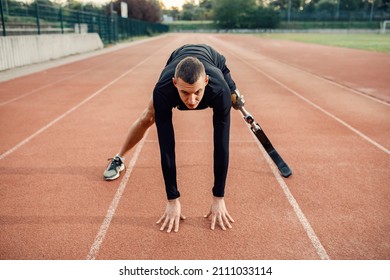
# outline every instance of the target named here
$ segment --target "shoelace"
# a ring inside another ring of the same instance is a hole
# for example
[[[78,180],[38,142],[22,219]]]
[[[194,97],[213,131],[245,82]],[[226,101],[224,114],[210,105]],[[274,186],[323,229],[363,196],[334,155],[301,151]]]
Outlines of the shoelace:
[[[109,158],[108,161],[112,161],[111,162],[109,170],[117,168],[115,167],[121,165],[121,163],[119,159],[115,158]]]

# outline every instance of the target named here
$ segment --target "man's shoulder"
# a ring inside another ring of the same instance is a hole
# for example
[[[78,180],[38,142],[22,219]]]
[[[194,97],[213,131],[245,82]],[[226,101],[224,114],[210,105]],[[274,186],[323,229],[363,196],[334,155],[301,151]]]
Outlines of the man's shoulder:
[[[178,51],[187,50],[191,49],[208,50],[214,50],[210,45],[204,44],[186,44],[184,45],[179,48],[175,50]]]
[[[215,61],[218,56],[216,51],[210,46],[206,44],[186,44],[176,49],[171,55],[167,63],[167,65],[171,64],[172,63],[176,63],[176,64],[182,59],[188,56],[192,56],[196,57],[202,61],[203,62],[207,62],[215,65]]]

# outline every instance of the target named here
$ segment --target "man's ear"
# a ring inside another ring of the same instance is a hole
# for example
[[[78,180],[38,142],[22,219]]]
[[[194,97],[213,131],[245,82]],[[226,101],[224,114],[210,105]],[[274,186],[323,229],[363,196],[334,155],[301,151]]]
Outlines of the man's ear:
[[[208,84],[209,80],[209,76],[207,75],[206,74],[205,80],[206,86]]]
[[[175,87],[177,87],[177,82],[174,76],[172,79],[172,81]]]

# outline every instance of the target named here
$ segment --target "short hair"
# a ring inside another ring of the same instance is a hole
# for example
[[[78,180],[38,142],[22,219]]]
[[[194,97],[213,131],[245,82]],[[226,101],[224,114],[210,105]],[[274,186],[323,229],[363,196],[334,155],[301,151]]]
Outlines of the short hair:
[[[194,84],[202,75],[206,76],[204,65],[197,58],[193,57],[186,57],[180,61],[176,67],[174,76],[176,80],[177,79],[180,78],[185,82],[189,84]]]

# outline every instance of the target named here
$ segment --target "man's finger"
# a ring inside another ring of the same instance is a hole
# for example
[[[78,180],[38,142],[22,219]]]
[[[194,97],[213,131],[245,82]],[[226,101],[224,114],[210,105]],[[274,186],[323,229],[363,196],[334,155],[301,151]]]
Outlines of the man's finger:
[[[175,219],[171,218],[169,222],[169,223],[167,231],[169,234],[171,232]]]
[[[156,223],[157,224],[161,223],[161,221],[165,218],[165,214],[162,216],[161,217]]]
[[[224,224],[222,219],[222,215],[220,213],[218,216],[218,221],[222,229],[222,230],[226,230],[226,228]]]
[[[204,215],[204,218],[208,218],[212,213],[211,209],[208,214]]]
[[[166,217],[162,226],[160,229],[161,231],[164,230],[164,229],[167,224],[169,220],[169,219],[166,215]]]
[[[177,232],[178,232],[179,228],[180,218],[182,217],[176,217],[175,222],[175,226],[174,231]]]
[[[230,230],[232,227],[230,223],[229,222],[228,217],[224,216],[223,217],[224,222]]]
[[[234,222],[234,219],[228,214],[230,213],[226,213],[226,215],[228,218],[230,222]]]
[[[211,224],[211,229],[214,230],[215,228],[216,219],[216,215],[214,215],[216,214],[212,215]]]

